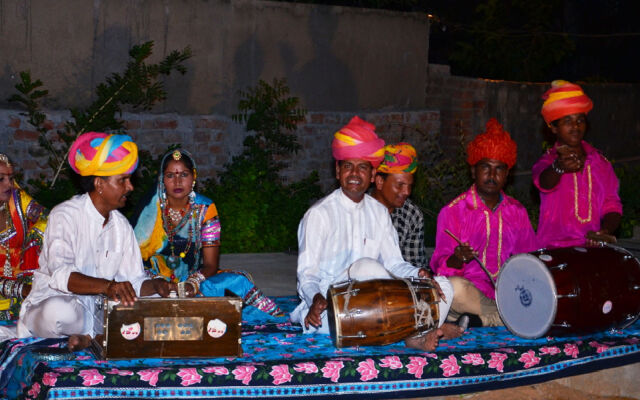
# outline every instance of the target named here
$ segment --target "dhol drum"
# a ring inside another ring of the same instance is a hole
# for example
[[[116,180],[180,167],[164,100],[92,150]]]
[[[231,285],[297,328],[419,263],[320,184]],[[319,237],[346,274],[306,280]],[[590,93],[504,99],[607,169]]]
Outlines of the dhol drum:
[[[537,338],[546,334],[560,336],[585,333],[612,328],[622,329],[635,321],[640,313],[640,262],[624,249],[612,246],[602,247],[573,247],[539,250],[532,253],[515,255],[508,259],[499,273],[496,288],[496,299],[498,310],[507,328],[516,335],[525,338]]]
[[[427,331],[437,326],[439,320],[438,295],[430,279],[377,279],[365,281],[347,281],[331,286],[328,291],[328,317],[331,335],[336,347],[378,345],[386,345]]]

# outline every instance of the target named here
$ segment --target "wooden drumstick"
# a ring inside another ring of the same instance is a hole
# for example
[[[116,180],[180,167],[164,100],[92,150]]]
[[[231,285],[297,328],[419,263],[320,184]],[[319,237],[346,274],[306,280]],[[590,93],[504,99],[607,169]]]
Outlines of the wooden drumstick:
[[[487,275],[492,283],[494,288],[496,283],[493,277],[487,269],[486,267],[478,257],[474,255],[473,257],[479,264],[483,270]],[[450,236],[461,246],[463,246],[463,244],[460,239],[457,238],[452,232],[447,229],[445,229],[445,233],[446,233]]]

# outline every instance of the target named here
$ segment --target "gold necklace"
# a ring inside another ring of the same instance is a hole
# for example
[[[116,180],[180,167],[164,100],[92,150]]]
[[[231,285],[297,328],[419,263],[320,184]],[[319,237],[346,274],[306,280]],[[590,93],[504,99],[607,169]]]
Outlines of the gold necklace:
[[[574,212],[575,216],[580,223],[584,224],[590,222],[592,218],[592,178],[590,165],[585,166],[587,170],[588,186],[588,197],[587,195],[588,203],[588,214],[587,218],[581,218],[579,214],[579,199],[578,184],[577,173],[573,173],[574,193]]]
[[[503,223],[501,215],[501,209],[498,212],[498,241],[497,258],[496,262],[497,264],[497,268],[495,273],[489,272],[490,275],[495,279],[498,274],[500,270],[501,251],[502,245],[503,227]],[[487,250],[489,245],[491,228],[489,212],[486,209],[484,212],[485,216],[486,230],[486,243],[483,251],[482,260],[483,264],[487,267]]]

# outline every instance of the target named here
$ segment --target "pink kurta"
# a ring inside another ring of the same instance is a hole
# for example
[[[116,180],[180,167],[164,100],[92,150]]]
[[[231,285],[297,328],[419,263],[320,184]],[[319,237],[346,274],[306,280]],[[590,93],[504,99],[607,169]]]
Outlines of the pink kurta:
[[[458,243],[444,231],[447,229],[463,242],[468,242],[479,254],[479,258],[495,278],[506,259],[515,254],[533,251],[537,248],[535,237],[526,209],[515,199],[502,193],[503,200],[493,212],[483,202],[477,193],[474,185],[466,192],[460,195],[440,211],[437,222],[436,245],[430,264],[433,270],[438,274],[449,276],[462,276],[470,281],[489,298],[495,299],[495,291],[489,278],[475,259],[460,269],[451,268],[447,266],[447,259],[453,254]]]
[[[622,205],[618,193],[619,183],[610,162],[597,151],[594,147],[583,141],[582,146],[586,153],[585,165],[581,171],[576,173],[566,173],[562,175],[558,184],[552,190],[547,190],[540,187],[540,174],[550,166],[557,157],[556,146],[546,152],[534,165],[532,171],[534,184],[540,191],[541,204],[537,238],[539,245],[545,247],[558,247],[581,246],[585,244],[585,236],[588,231],[600,231],[601,220],[605,214],[613,212],[622,214]]]

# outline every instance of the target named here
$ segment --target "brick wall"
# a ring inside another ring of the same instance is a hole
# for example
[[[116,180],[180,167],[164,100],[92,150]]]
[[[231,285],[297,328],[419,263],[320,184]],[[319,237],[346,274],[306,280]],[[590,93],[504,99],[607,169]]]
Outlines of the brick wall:
[[[128,135],[132,136],[141,150],[146,150],[155,155],[163,153],[169,145],[178,143],[195,155],[201,180],[215,176],[232,157],[242,151],[242,142],[246,134],[242,126],[235,123],[227,116],[207,115],[188,116],[175,114],[134,114],[126,113],[122,115]],[[338,112],[310,112],[296,132],[302,149],[297,155],[285,160],[289,165],[282,175],[284,180],[292,182],[307,176],[313,169],[319,172],[322,187],[324,191],[332,190],[335,182],[331,148],[333,133],[353,117],[354,113]],[[38,134],[19,111],[0,109],[0,137],[5,138],[0,144],[0,152],[10,154],[24,175],[24,181],[43,173],[51,177],[52,171],[47,165],[47,154],[38,144]],[[388,142],[408,141],[421,150],[424,136],[438,133],[440,129],[439,111],[423,110],[422,111],[398,112],[359,113],[361,117],[375,124],[380,135]],[[51,130],[62,129],[70,113],[57,111],[48,111],[45,125]]]

